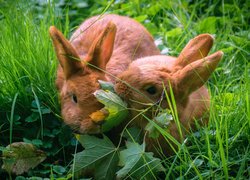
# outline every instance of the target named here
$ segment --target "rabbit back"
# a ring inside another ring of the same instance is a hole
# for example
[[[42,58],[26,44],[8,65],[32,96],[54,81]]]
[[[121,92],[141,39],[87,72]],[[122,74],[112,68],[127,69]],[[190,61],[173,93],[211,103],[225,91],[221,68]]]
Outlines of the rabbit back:
[[[109,61],[106,66],[106,71],[114,76],[116,76],[125,71],[130,63],[136,59],[141,58],[146,56],[159,55],[160,52],[154,43],[154,39],[149,33],[141,24],[134,20],[128,17],[111,14],[103,15],[103,17],[97,16],[92,17],[83,22],[77,30],[75,31],[70,39],[71,44],[74,46],[81,58],[85,57],[91,45],[94,40],[103,30],[109,22],[113,22],[116,26],[117,30],[115,38],[113,52],[111,57]],[[114,77],[109,77],[112,82],[114,82]]]

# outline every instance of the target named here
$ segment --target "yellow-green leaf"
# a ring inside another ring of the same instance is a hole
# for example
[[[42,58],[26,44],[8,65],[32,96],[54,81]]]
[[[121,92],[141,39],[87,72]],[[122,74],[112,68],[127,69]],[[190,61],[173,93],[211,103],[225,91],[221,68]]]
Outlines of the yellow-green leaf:
[[[102,90],[96,90],[94,94],[98,101],[105,105],[105,107],[104,107],[108,112],[109,116],[105,118],[105,122],[104,123],[102,126],[102,131],[104,132],[108,131],[114,127],[119,125],[123,120],[125,120],[128,114],[127,104],[123,101],[122,100],[119,96],[112,92],[108,90],[105,91],[101,89]]]
[[[38,149],[33,145],[28,143],[22,142],[16,142],[7,146],[3,152],[2,157],[3,155],[3,162],[2,169],[5,169],[7,172],[12,173],[19,175],[25,172],[28,172],[28,170],[35,167],[47,158],[44,152]]]

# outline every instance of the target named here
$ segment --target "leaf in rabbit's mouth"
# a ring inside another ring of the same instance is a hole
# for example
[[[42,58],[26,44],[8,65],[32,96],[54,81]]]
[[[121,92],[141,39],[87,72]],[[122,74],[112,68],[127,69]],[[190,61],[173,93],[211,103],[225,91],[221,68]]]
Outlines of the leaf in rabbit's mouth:
[[[98,101],[105,105],[105,107],[91,114],[90,115],[91,120],[92,119],[94,123],[99,124],[97,123],[102,124],[102,132],[104,132],[108,131],[114,127],[118,126],[123,120],[125,120],[128,114],[127,104],[116,94],[114,93],[112,84],[108,82],[101,81],[100,83],[102,89],[94,91],[94,95]]]
[[[102,109],[95,112],[89,115],[92,120],[95,124],[102,125],[104,123],[105,119],[105,118],[109,116],[109,111],[104,108],[102,108]]]

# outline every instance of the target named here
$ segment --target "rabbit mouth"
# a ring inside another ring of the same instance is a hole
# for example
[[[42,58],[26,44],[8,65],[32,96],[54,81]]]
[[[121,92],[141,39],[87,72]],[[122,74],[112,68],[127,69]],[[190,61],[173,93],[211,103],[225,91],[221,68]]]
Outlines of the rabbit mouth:
[[[80,123],[77,128],[74,129],[74,132],[80,134],[100,134],[101,132],[101,125],[95,124],[90,120],[92,119],[86,119],[81,122]]]
[[[101,128],[100,127],[97,127],[89,129],[85,129],[79,128],[79,129],[75,131],[75,133],[80,134],[100,134],[101,132]]]

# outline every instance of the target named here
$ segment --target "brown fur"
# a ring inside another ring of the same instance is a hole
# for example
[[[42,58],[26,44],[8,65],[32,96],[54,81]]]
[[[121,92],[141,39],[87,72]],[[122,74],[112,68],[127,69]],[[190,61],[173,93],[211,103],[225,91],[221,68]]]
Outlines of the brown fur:
[[[135,110],[131,114],[131,118],[138,116],[138,111],[147,108],[149,104],[153,104],[157,102],[161,99],[163,90],[163,83],[164,85],[169,96],[170,89],[169,84],[170,84],[174,94],[178,116],[182,129],[183,137],[192,129],[194,129],[196,119],[202,125],[206,124],[208,120],[208,116],[210,96],[207,89],[204,84],[215,69],[223,54],[221,50],[211,55],[207,56],[213,44],[213,38],[207,34],[202,34],[191,40],[180,54],[178,58],[160,55],[142,58],[131,63],[127,70],[118,76],[119,79],[116,84],[115,89],[118,94],[128,101],[130,108]],[[156,151],[157,144],[159,143],[165,155],[171,152],[169,145],[162,135],[158,140],[153,139],[146,137],[147,149],[151,151]],[[181,136],[175,122],[172,122],[168,128],[168,133],[181,143]],[[148,121],[141,116],[139,116],[132,123],[144,129]],[[168,108],[169,105],[164,95],[160,105],[164,108]],[[146,91],[148,87],[154,87],[158,90],[153,95]],[[150,109],[145,115],[152,119],[153,117],[153,113]]]
[[[115,82],[115,77],[124,71],[132,61],[138,58],[159,54],[159,51],[155,45],[152,37],[142,25],[130,18],[116,15],[103,15],[103,17],[96,16],[86,20],[80,26],[74,33],[70,39],[70,42],[64,38],[61,32],[52,26],[50,29],[50,33],[57,56],[60,63],[57,73],[56,85],[60,93],[62,115],[65,122],[67,124],[80,133],[100,133],[100,126],[92,122],[88,115],[100,109],[103,105],[97,101],[93,94],[99,87],[98,80],[103,80]],[[77,103],[73,102],[77,99]]]

